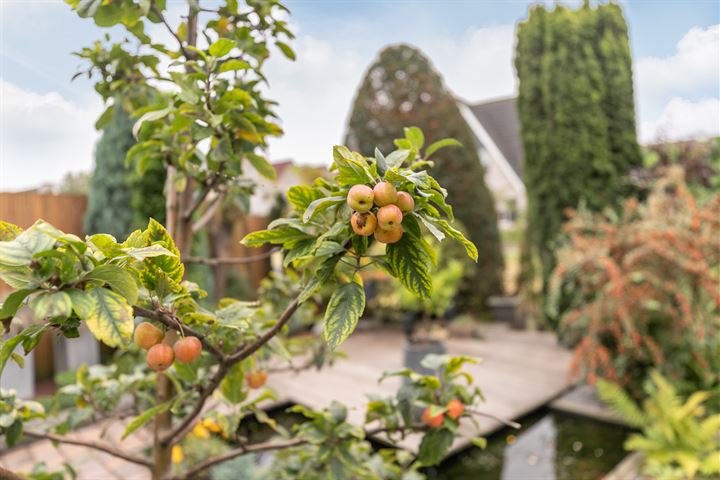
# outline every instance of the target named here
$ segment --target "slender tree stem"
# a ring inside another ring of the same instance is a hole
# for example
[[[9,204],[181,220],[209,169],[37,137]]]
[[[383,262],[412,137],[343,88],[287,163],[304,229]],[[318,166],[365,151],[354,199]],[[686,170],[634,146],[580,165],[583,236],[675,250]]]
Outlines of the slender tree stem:
[[[520,429],[522,427],[519,423],[512,421],[503,419],[494,415],[473,409],[466,409],[467,412],[471,414],[485,417],[490,418],[499,422],[506,426],[516,429]]]
[[[178,35],[169,24],[162,13],[157,7],[153,6],[152,11],[159,17],[161,21],[172,36],[176,39],[183,54],[187,59],[193,58],[192,55],[193,52],[191,52],[184,47],[182,39]]]
[[[264,334],[254,342],[250,344],[229,356],[229,360],[231,363],[235,363],[248,357],[257,351],[279,332],[290,319],[300,305],[299,294],[286,308],[281,315],[277,323]]]
[[[153,468],[153,464],[148,460],[142,457],[130,454],[108,444],[103,442],[82,440],[54,434],[31,431],[25,431],[24,434],[33,438],[50,440],[56,442],[85,447],[101,451],[135,464],[141,465],[151,469]]]
[[[227,257],[215,258],[193,257],[188,257],[183,261],[186,263],[190,263],[213,266],[226,264],[231,265],[248,264],[260,261],[266,259],[279,250],[278,248],[274,248],[266,252],[260,254],[244,257]]]

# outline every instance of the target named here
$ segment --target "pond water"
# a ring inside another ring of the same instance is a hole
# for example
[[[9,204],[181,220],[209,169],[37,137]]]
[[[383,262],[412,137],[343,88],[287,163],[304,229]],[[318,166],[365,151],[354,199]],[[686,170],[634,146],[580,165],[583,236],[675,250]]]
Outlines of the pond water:
[[[590,419],[544,410],[530,415],[520,420],[521,430],[504,429],[488,437],[488,443],[486,449],[470,448],[450,457],[438,466],[425,472],[429,479],[436,480],[589,480],[600,479],[627,455],[623,448],[623,443],[629,432],[623,427]]]

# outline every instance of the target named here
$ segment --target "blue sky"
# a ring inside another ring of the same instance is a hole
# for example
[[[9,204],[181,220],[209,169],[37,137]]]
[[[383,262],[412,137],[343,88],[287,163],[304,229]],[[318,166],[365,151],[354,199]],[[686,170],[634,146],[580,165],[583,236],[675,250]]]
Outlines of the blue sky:
[[[294,44],[299,58],[294,64],[277,55],[269,64],[270,96],[280,102],[279,112],[287,135],[271,144],[270,156],[275,159],[292,158],[304,163],[329,163],[331,145],[341,141],[348,111],[359,81],[378,51],[388,43],[409,42],[425,50],[456,96],[472,102],[513,94],[516,88],[512,62],[515,23],[526,17],[528,1],[412,0],[376,1],[332,0],[289,0],[290,21],[298,36]],[[80,19],[60,0],[0,0],[0,190],[18,190],[57,180],[66,172],[91,169],[92,151],[97,134],[91,125],[103,106],[87,80],[69,82],[80,62],[70,53],[98,39],[104,32],[87,20]],[[657,1],[621,1],[629,24],[635,76],[639,132],[643,140],[718,134],[720,67],[719,13],[718,1]],[[179,12],[185,1],[168,0],[172,12]],[[168,36],[158,27],[156,33]]]

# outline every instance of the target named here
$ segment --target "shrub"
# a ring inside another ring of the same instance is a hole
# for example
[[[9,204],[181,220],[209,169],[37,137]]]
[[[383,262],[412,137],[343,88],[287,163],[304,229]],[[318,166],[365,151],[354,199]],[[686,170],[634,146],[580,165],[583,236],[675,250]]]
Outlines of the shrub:
[[[638,389],[650,368],[657,368],[684,392],[717,388],[720,365],[720,293],[718,289],[719,274],[720,198],[717,194],[703,205],[699,205],[686,187],[681,169],[676,167],[656,183],[646,203],[641,204],[633,199],[628,200],[620,217],[610,213],[595,215],[584,209],[573,213],[564,229],[569,238],[568,244],[558,252],[559,263],[553,274],[548,302],[553,314],[562,314],[561,332],[572,342],[577,343],[575,362],[576,371],[581,368],[590,384],[598,376],[629,386],[634,395],[641,395]]]
[[[665,480],[684,480],[698,478],[716,478],[720,473],[720,453],[719,448],[720,414],[708,415],[703,404],[709,399],[709,393],[704,391],[695,392],[686,399],[682,398],[670,382],[657,372],[651,372],[651,379],[645,382],[646,399],[640,409],[626,392],[615,384],[602,380],[598,382],[598,390],[600,397],[622,416],[625,421],[632,426],[641,429],[641,433],[632,434],[625,443],[626,450],[641,452],[645,458],[643,473],[654,479]]]

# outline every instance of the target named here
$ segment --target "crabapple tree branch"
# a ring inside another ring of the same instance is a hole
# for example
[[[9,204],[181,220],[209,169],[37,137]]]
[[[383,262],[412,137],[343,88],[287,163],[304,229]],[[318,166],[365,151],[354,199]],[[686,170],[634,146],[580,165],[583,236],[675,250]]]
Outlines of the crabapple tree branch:
[[[142,457],[130,454],[104,442],[82,440],[55,434],[31,431],[25,431],[24,434],[30,437],[40,439],[46,439],[55,442],[85,447],[101,451],[133,463],[152,469],[154,464]]]

